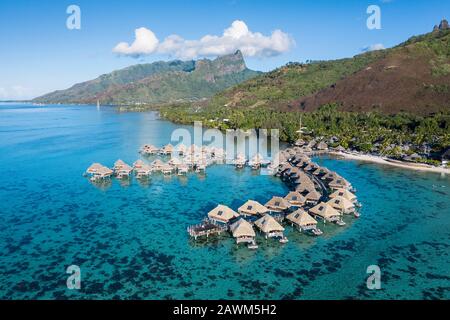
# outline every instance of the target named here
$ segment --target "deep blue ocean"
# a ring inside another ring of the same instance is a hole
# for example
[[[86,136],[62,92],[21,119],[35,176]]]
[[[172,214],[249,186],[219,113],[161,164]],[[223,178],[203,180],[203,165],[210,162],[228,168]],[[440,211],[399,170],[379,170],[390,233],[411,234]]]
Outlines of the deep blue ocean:
[[[191,174],[184,178],[153,175],[149,182],[144,184],[134,180],[127,184],[113,180],[111,184],[100,187],[92,184],[82,174],[93,161],[110,166],[119,158],[131,164],[140,157],[137,150],[145,143],[161,146],[170,142],[171,132],[180,126],[159,119],[155,113],[119,113],[113,108],[97,108],[93,106],[37,106],[22,104],[0,104],[0,167],[2,171],[0,189],[0,299],[322,299],[450,299],[450,177],[432,173],[424,173],[360,162],[323,157],[314,160],[346,177],[356,188],[359,200],[363,203],[361,219],[346,218],[347,226],[319,225],[325,235],[318,237],[306,236],[287,226],[286,233],[290,241],[285,245],[258,237],[259,249],[251,252],[244,246],[238,247],[229,235],[195,242],[188,238],[186,227],[201,220],[210,209],[221,203],[236,209],[249,198],[264,203],[275,195],[284,196],[289,190],[278,178],[254,173],[249,168],[238,172],[232,166],[218,165],[208,167],[206,176]],[[66,267],[77,264],[81,269],[81,290],[69,290],[66,286]],[[371,265],[379,265],[381,272],[381,290],[369,290],[366,285],[367,269]]]

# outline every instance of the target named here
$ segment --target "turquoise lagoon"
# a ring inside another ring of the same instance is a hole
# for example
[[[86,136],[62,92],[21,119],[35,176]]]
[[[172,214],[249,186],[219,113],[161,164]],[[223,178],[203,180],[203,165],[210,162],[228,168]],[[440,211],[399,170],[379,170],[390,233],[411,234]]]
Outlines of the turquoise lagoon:
[[[236,171],[232,166],[220,165],[209,167],[205,177],[190,174],[187,178],[153,176],[147,185],[134,180],[129,184],[113,182],[100,188],[91,184],[82,174],[93,161],[110,166],[119,158],[131,163],[139,158],[138,150],[143,143],[151,143],[159,146],[169,142],[171,133],[179,126],[158,119],[155,113],[118,113],[112,108],[97,109],[91,106],[36,106],[24,104],[2,104],[0,108],[0,167],[2,171],[0,190],[0,299],[313,299],[450,299],[450,178],[437,174],[416,172],[355,161],[346,161],[325,157],[316,159],[320,164],[337,171],[355,186],[363,206],[360,220],[348,218],[346,227],[322,226],[326,234],[316,238],[305,236],[287,227],[288,244],[284,245],[259,238],[260,249],[252,252],[245,247],[237,247],[228,235],[193,243],[186,234],[187,225],[200,221],[205,214],[219,202],[237,209],[247,198],[265,202],[273,195],[284,195],[288,190],[279,179],[265,175],[258,175],[249,170]],[[74,264],[81,267],[81,290],[66,289],[66,268]],[[381,269],[381,290],[369,290],[366,286],[368,265],[378,265]]]

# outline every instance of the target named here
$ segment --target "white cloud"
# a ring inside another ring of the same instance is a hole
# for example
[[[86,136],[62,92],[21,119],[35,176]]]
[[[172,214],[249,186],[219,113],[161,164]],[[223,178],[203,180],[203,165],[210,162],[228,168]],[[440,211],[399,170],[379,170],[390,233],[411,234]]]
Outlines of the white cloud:
[[[112,51],[119,54],[136,56],[154,53],[158,46],[159,41],[155,35],[152,31],[143,27],[135,30],[135,41],[130,45],[125,42],[120,42]]]
[[[12,86],[4,87],[0,87],[0,99],[5,100],[28,99],[32,97],[32,93],[30,89],[22,86],[20,85],[14,85]]]
[[[130,45],[125,42],[119,43],[112,51],[121,55],[135,56],[134,57],[156,53],[165,54],[181,59],[191,59],[202,57],[216,56],[233,53],[237,50],[241,50],[244,56],[251,57],[269,57],[278,55],[288,51],[295,43],[292,37],[280,30],[274,30],[269,37],[258,32],[253,32],[249,30],[245,22],[236,19],[229,28],[225,29],[221,36],[213,35],[206,35],[197,40],[187,40],[178,35],[170,35],[160,42],[151,30],[142,27],[135,30],[135,41]]]
[[[385,48],[383,44],[379,43],[378,44],[374,44],[366,47],[362,49],[363,52],[367,52],[380,50],[384,50]]]

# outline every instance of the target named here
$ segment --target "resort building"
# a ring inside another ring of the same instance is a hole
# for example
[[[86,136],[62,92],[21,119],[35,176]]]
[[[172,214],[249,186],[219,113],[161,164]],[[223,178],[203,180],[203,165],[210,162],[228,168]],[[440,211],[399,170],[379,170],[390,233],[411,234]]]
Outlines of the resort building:
[[[187,174],[189,171],[189,166],[186,164],[183,163],[177,166],[177,174],[181,176],[182,175],[187,175]]]
[[[140,159],[138,160],[133,163],[133,167],[134,169],[138,169],[140,168],[144,165],[145,165],[144,161]]]
[[[114,165],[114,173],[116,176],[116,177],[120,179],[125,178],[129,178],[133,169],[132,167],[125,163],[121,160],[117,160]]]
[[[322,196],[319,192],[315,190],[311,190],[305,195],[306,201],[306,203],[311,204],[315,204],[321,200]]]
[[[342,178],[337,178],[339,179],[332,180],[332,181],[328,183],[328,187],[333,190],[346,189],[352,188],[351,187],[351,186],[346,180]]]
[[[269,209],[264,206],[258,202],[253,200],[249,200],[240,207],[238,209],[239,214],[245,216],[252,216],[261,215],[261,216],[269,212]]]
[[[318,222],[306,212],[301,209],[299,209],[295,211],[286,216],[286,218],[292,225],[297,227],[299,231],[311,231],[313,234],[318,235],[322,234],[322,230],[321,232],[317,227]]]
[[[173,145],[169,144],[165,146],[160,150],[159,154],[160,153],[162,155],[170,155],[174,152],[174,148]]]
[[[357,197],[353,193],[346,189],[338,189],[328,197],[331,197],[329,198],[342,197],[352,202],[353,203],[357,202]]]
[[[243,243],[247,243],[253,246],[251,247],[253,248],[257,248],[255,240],[256,235],[254,230],[251,224],[242,218],[230,225],[230,230],[233,236],[236,240],[236,244]]]
[[[114,171],[98,163],[93,163],[86,171],[87,174],[90,175],[90,180],[93,181],[97,181],[109,178],[113,175]]]
[[[304,171],[314,172],[316,170],[320,168],[320,166],[313,162],[309,163],[304,169]]]
[[[169,175],[173,173],[174,169],[171,165],[167,164],[165,164],[161,166],[161,172],[165,175]]]
[[[319,150],[328,150],[328,145],[324,142],[323,141],[319,142],[316,146],[316,149]]]
[[[138,179],[143,178],[148,178],[152,172],[152,167],[146,164],[144,164],[137,167],[134,168],[134,169],[136,176]]]
[[[271,213],[275,212],[278,213],[285,212],[291,208],[291,204],[288,201],[281,197],[274,196],[272,199],[265,204],[265,207],[269,209]]]
[[[146,155],[154,155],[158,153],[159,151],[159,149],[153,145],[145,145],[141,148],[140,152],[141,154]]]
[[[261,218],[256,221],[255,220],[255,225],[261,232],[265,234],[265,238],[280,238],[280,242],[284,242],[283,243],[287,242],[287,238],[285,238],[283,233],[285,228],[280,225],[271,215],[267,214]]]
[[[224,223],[226,224],[230,222],[230,220],[235,219],[233,218],[239,217],[239,214],[230,208],[224,205],[218,205],[218,206],[209,212],[208,215],[209,219],[215,222]]]
[[[330,205],[335,209],[345,214],[350,214],[355,212],[355,207],[353,203],[345,198],[340,196],[338,196],[331,199],[327,202]]]
[[[322,202],[317,205],[309,210],[310,214],[321,219],[325,222],[333,222],[340,225],[346,224],[342,221],[341,214],[329,204]]]
[[[284,199],[288,201],[291,205],[291,206],[298,207],[303,206],[306,202],[306,198],[298,192],[294,191],[290,192],[286,195]]]
[[[187,153],[188,148],[183,144],[180,144],[175,147],[176,152],[177,154],[182,156]]]
[[[165,164],[164,162],[159,159],[154,160],[151,164],[152,170],[156,172],[161,172],[163,167]]]

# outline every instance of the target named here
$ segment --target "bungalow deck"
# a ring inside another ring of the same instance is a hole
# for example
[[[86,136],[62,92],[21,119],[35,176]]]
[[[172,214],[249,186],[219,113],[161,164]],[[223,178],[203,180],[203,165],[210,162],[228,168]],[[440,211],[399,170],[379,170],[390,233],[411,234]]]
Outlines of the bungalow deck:
[[[228,225],[220,226],[209,221],[205,221],[200,224],[189,226],[187,229],[188,234],[196,240],[197,240],[198,237],[202,237],[206,236],[207,238],[211,235],[219,235],[223,232],[228,230]]]

